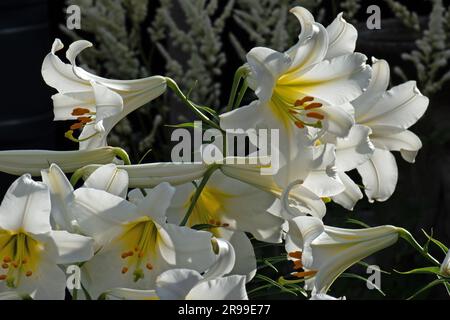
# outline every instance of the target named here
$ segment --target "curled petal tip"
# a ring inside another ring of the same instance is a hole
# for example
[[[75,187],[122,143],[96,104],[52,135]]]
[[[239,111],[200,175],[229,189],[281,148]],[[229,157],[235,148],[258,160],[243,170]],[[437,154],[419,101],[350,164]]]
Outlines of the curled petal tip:
[[[64,44],[62,42],[59,38],[55,38],[55,39],[52,45],[51,53],[54,54],[58,51],[64,48]]]

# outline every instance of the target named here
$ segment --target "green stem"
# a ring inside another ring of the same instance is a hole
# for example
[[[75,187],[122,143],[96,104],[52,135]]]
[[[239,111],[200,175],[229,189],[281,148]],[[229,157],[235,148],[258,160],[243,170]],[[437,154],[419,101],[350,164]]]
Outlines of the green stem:
[[[113,150],[116,156],[120,158],[120,159],[124,161],[124,165],[131,165],[131,162],[129,156],[125,150],[121,148],[115,147]]]
[[[244,78],[244,82],[239,92],[238,97],[234,105],[234,108],[238,108],[240,106],[244,96],[248,88],[248,84],[246,80]]]
[[[81,169],[76,170],[72,175],[70,179],[70,182],[73,187],[75,187],[79,180],[83,177],[84,173],[84,168],[79,168]]]
[[[248,67],[246,66],[241,66],[236,70],[233,81],[232,88],[230,96],[227,107],[227,111],[231,111],[233,109],[234,103],[239,85],[242,78],[245,77],[248,73]]]
[[[247,292],[248,295],[252,295],[254,293],[264,289],[269,288],[273,285],[269,284],[266,284],[266,285],[261,286],[251,290]]]
[[[435,265],[439,266],[440,265],[439,261],[438,261],[425,250],[416,240],[411,234],[410,232],[405,229],[401,228],[399,228],[399,236],[405,240],[415,249],[425,258],[429,261]]]
[[[192,199],[189,207],[187,212],[185,216],[180,224],[180,226],[186,226],[186,225],[201,194],[208,181],[211,176],[219,167],[219,165],[211,165],[213,166],[209,167],[204,176],[201,182],[197,188],[195,193]]]
[[[174,80],[170,78],[166,78],[167,85],[194,113],[203,121],[208,124],[212,127],[220,130],[220,129],[219,125],[212,121],[204,114],[199,110],[195,104],[191,102],[181,90],[177,84]]]

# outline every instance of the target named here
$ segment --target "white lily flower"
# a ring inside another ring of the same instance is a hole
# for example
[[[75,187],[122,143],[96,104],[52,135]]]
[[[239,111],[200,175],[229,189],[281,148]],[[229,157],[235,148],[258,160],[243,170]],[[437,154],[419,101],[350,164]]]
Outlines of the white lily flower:
[[[52,164],[48,170],[41,170],[42,181],[49,187],[52,202],[51,215],[52,224],[55,229],[66,230],[72,232],[78,231],[76,222],[73,215],[70,211],[69,205],[73,198],[74,189],[64,173],[56,164]],[[100,167],[91,174],[82,187],[103,190],[112,194],[125,198],[128,190],[128,175],[126,171],[122,169],[117,169],[116,164],[108,164]]]
[[[186,224],[190,227],[201,225],[211,225],[208,229],[215,237],[227,240],[231,243],[238,258],[232,274],[246,275],[249,282],[256,273],[256,259],[252,244],[244,232],[250,232],[257,240],[275,243],[281,242],[283,231],[284,220],[268,212],[276,198],[271,194],[239,181],[226,177],[220,172],[215,172],[211,177],[201,193]],[[176,191],[167,213],[168,223],[180,224],[187,212],[196,189],[192,183],[176,186]],[[130,191],[129,198],[132,202],[138,201],[144,197],[139,189]],[[247,204],[244,208],[241,203]]]
[[[235,276],[223,277],[232,271],[236,259],[233,247],[230,243],[221,239],[213,239],[218,256],[213,266],[207,270],[203,276],[195,270],[187,269],[174,269],[166,271],[159,275],[156,281],[156,290],[140,290],[124,288],[117,288],[109,290],[101,295],[101,297],[110,300],[212,300],[235,299],[246,299],[245,280],[244,276]]]
[[[450,277],[450,250],[446,255],[445,259],[444,260],[441,265],[440,272],[442,274],[448,277]]]
[[[286,250],[290,253],[290,257],[298,259],[296,263],[296,267],[305,269],[305,272],[298,272],[294,275],[301,277],[312,277],[308,283],[308,289],[311,289],[313,295],[317,293],[326,293],[338,276],[351,266],[366,257],[395,243],[399,236],[399,228],[387,225],[372,228],[360,229],[347,229],[325,226],[321,220],[314,217],[298,217],[289,221],[289,231],[286,240]]]
[[[100,77],[84,70],[76,65],[76,57],[85,49],[92,46],[90,42],[83,40],[73,42],[65,54],[70,64],[63,63],[55,53],[65,47],[59,39],[55,39],[51,51],[43,61],[42,70],[42,76],[48,85],[58,90],[59,93],[53,96],[55,120],[79,120],[79,124],[72,129],[83,129],[80,138],[80,149],[89,149],[106,146],[106,137],[115,124],[131,112],[163,94],[166,89],[166,81],[164,77],[156,76],[133,80],[115,80]]]
[[[258,127],[263,128],[279,129],[280,141],[284,141],[280,148],[280,152],[287,162],[296,157],[299,144],[314,142],[319,134],[330,133],[340,137],[346,137],[354,123],[353,110],[350,101],[358,97],[369,84],[371,69],[366,64],[366,56],[353,52],[356,35],[354,28],[349,28],[340,15],[329,28],[329,32],[320,24],[315,22],[311,14],[304,8],[296,7],[290,11],[295,14],[303,27],[297,44],[286,52],[282,53],[263,47],[254,48],[248,53],[247,58],[251,71],[248,81],[250,86],[255,92],[259,99],[248,106],[220,115],[221,127],[225,129],[249,129]],[[348,45],[344,43],[348,40]]]
[[[69,173],[73,172],[82,167],[93,163],[100,164],[112,163],[120,148],[106,147],[91,150],[69,151],[28,150],[22,150],[0,151],[0,171],[14,175],[20,175],[28,173],[34,176],[39,176],[42,170],[49,167],[53,163],[57,164],[64,172]]]
[[[371,128],[370,139],[376,148],[370,159],[357,168],[365,186],[365,190],[370,202],[387,200],[393,193],[397,183],[398,175],[397,164],[391,151],[400,151],[401,155],[406,161],[413,163],[418,152],[422,146],[420,139],[412,132],[407,129],[416,123],[423,115],[428,107],[429,99],[421,94],[413,80],[386,91],[389,85],[390,73],[389,65],[386,61],[373,59],[373,77],[367,91],[352,103],[355,108],[356,123]]]
[[[186,225],[190,227],[195,225],[206,224],[218,227],[210,230],[217,237],[221,237],[221,228],[237,231],[249,232],[257,239],[261,241],[276,243],[281,242],[283,220],[271,214],[267,211],[276,199],[273,195],[245,183],[226,177],[223,173],[216,171],[210,178],[201,193],[189,218]],[[172,202],[168,210],[167,216],[170,223],[179,224],[183,219],[191,203],[191,199],[197,189],[192,183],[176,186],[176,192]],[[241,205],[245,202],[245,206]]]
[[[52,231],[50,223],[50,213],[51,207],[49,191],[45,184],[33,181],[29,175],[23,175],[13,183],[7,192],[0,207],[0,256],[2,267],[0,274],[0,292],[14,291],[21,295],[26,294],[35,299],[64,299],[65,295],[66,279],[65,273],[57,266],[60,264],[68,264],[86,261],[93,256],[93,242],[91,238],[69,233],[65,231]]]
[[[136,205],[124,199],[101,190],[82,188],[75,190],[71,209],[82,232],[93,237],[100,249],[92,259],[83,265],[84,284],[92,297],[97,297],[102,293],[111,289],[121,287],[136,289],[154,289],[156,277],[164,271],[178,267],[194,269],[203,272],[211,266],[215,259],[211,243],[211,233],[199,231],[166,223],[165,214],[175,191],[168,183],[162,183],[155,188],[141,201]]]

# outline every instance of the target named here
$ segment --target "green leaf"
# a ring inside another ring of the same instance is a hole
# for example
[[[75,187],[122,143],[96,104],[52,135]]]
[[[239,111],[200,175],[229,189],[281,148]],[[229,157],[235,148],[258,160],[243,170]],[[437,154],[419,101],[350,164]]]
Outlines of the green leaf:
[[[367,263],[363,261],[359,261],[357,264],[361,265],[367,268],[371,267],[369,266],[372,266]],[[380,269],[380,272],[388,275],[391,275],[391,273]]]
[[[271,284],[276,287],[278,287],[281,291],[289,293],[294,295],[297,296],[297,294],[291,290],[288,289],[281,285],[277,282],[272,279],[269,278],[269,277],[259,274],[258,274],[254,277],[256,278],[267,282]]]
[[[357,225],[361,226],[365,228],[370,228],[370,226],[361,221],[357,220],[358,219],[349,218],[347,220],[346,218],[346,223],[351,224]]]
[[[365,278],[359,275],[351,273],[344,273],[339,277],[346,278],[351,278],[356,279],[362,281],[367,284],[368,280]],[[373,283],[371,281],[371,284],[381,295],[386,296],[386,294],[377,286]]]
[[[217,112],[213,109],[209,107],[206,106],[202,106],[196,105],[197,108],[215,117],[218,117]]]
[[[419,290],[407,299],[407,300],[411,300],[413,299],[420,294],[440,284],[444,284],[444,285],[449,282],[448,281],[447,279],[436,279]]]
[[[306,290],[302,287],[297,284],[286,284],[285,287],[286,287],[293,290],[298,292],[302,294],[304,297],[308,297],[308,294]]]
[[[278,273],[278,270],[270,261],[266,260],[265,260],[263,261],[264,265],[265,265],[271,268],[276,272]]]
[[[436,266],[432,266],[434,267],[427,267],[419,268],[408,271],[400,272],[402,271],[393,270],[397,273],[405,275],[412,274],[431,274],[436,275],[443,276],[440,272],[440,268]]]
[[[196,126],[194,122],[186,122],[188,123],[183,123],[175,125],[165,125],[166,127],[177,128],[196,128]]]
[[[432,242],[442,250],[444,254],[448,254],[447,253],[449,250],[449,248],[443,244],[443,243],[436,239],[435,239],[430,235],[428,235],[422,228],[422,231],[426,236],[429,239],[427,240]]]

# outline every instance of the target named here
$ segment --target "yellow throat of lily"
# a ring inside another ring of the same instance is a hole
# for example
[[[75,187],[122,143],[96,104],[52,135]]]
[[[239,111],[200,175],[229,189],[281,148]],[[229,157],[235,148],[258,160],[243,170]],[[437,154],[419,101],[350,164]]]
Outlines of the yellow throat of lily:
[[[118,240],[123,248],[123,250],[120,256],[124,263],[121,273],[125,274],[132,270],[135,282],[145,277],[145,273],[153,271],[153,264],[156,257],[156,247],[159,240],[159,234],[156,224],[148,217],[144,217],[125,225],[123,234],[118,239]]]
[[[209,230],[214,236],[219,237],[220,233],[217,227],[228,227],[228,224],[222,222],[222,213],[226,210],[227,202],[232,196],[216,188],[206,186],[198,199],[187,224],[190,228],[195,225],[207,224],[215,226]],[[184,206],[186,210],[189,206],[193,193]]]
[[[283,122],[284,126],[289,128],[292,123],[298,128],[302,129],[306,127],[322,128],[322,122],[325,118],[325,114],[321,111],[322,103],[314,102],[314,97],[306,96],[301,99],[297,99],[294,97],[299,95],[291,93],[289,89],[277,85],[275,89],[269,104],[273,113]]]
[[[1,262],[0,281],[6,281],[6,285],[11,288],[17,288],[23,277],[31,277],[36,270],[39,263],[44,246],[24,231],[13,232],[7,231],[0,231],[0,252]]]

